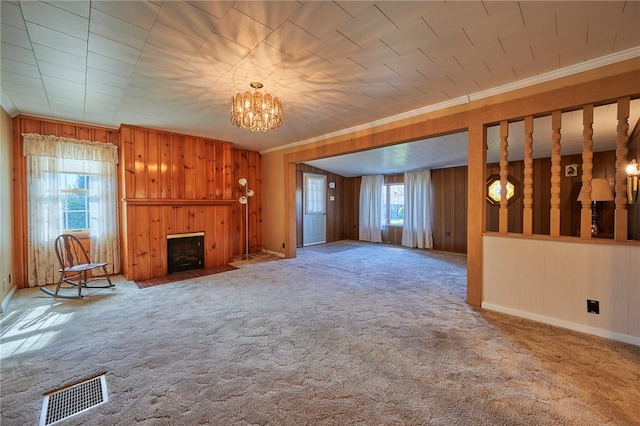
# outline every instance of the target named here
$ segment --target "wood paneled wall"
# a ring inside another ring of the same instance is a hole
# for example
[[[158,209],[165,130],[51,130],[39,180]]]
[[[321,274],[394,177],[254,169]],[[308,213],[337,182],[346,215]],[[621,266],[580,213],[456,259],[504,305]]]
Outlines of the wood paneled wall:
[[[433,170],[431,175],[434,201],[434,222],[433,237],[435,250],[462,253],[467,253],[467,166]],[[342,225],[336,220],[340,215],[328,213],[327,226],[334,230],[330,242],[341,238],[358,240],[360,178],[344,178],[300,163],[298,167],[297,208],[298,246],[302,245],[302,171],[324,174],[335,180],[343,179],[343,184],[337,184],[336,193],[338,198],[345,198]],[[580,203],[576,201],[581,185],[581,154],[561,157],[561,166],[563,173],[561,184],[561,236],[577,236],[580,228]],[[551,158],[540,158],[533,161],[534,198],[533,217],[533,234],[549,235],[550,228],[551,166]],[[509,232],[521,233],[523,228],[523,203],[522,186],[524,179],[524,161],[513,161],[508,164],[509,173],[516,181],[519,188],[519,195],[509,206]],[[594,167],[593,178],[606,178],[613,182],[615,171],[615,151],[594,153],[593,163]],[[613,234],[614,202],[607,202],[598,209],[602,215],[598,222],[605,234]],[[629,206],[629,239],[640,240],[640,208],[637,204]],[[487,203],[487,230],[497,232],[499,225],[499,205]],[[402,227],[394,227],[383,231],[383,242],[401,245]],[[564,167],[571,164],[578,164],[579,174],[574,177],[564,177]],[[487,176],[499,175],[499,164],[487,164]],[[385,176],[385,183],[398,183],[403,181],[402,174]],[[636,155],[633,149],[631,156]]]
[[[303,245],[303,173],[310,173],[327,176],[327,186],[331,182],[335,182],[335,188],[327,188],[326,240],[327,242],[338,241],[347,238],[346,234],[346,230],[349,226],[345,218],[349,217],[347,197],[349,193],[346,183],[348,179],[340,175],[325,171],[306,164],[301,163],[296,165],[296,243],[299,248]],[[334,200],[330,201],[330,196],[334,196]]]
[[[120,223],[123,273],[127,279],[136,280],[167,275],[166,250],[166,235],[176,233],[205,232],[205,267],[223,265],[232,260],[233,256],[243,254],[245,249],[245,210],[237,200],[244,192],[237,179],[244,177],[256,195],[249,200],[249,239],[251,253],[262,250],[262,201],[261,156],[257,152],[232,149],[231,143],[125,125],[118,130],[23,116],[13,118],[13,221],[16,231],[14,235],[14,272],[19,289],[27,286],[27,207],[26,164],[22,146],[22,133],[33,133],[113,143],[119,147],[120,157],[118,172],[120,205],[118,210]]]
[[[120,154],[122,166],[122,178],[124,200],[206,200],[211,201],[232,199],[233,192],[232,188],[233,174],[231,144],[227,142],[216,141],[193,136],[163,132],[151,129],[123,125],[120,130],[122,143]]]
[[[433,170],[431,174],[434,203],[434,227],[433,231],[434,249],[449,252],[466,253],[467,249],[467,166]],[[548,235],[550,230],[551,162],[550,158],[534,159],[534,183],[533,234]],[[563,177],[561,183],[561,236],[577,236],[580,228],[580,203],[576,201],[581,185],[581,172],[575,177]],[[615,151],[594,153],[594,164],[593,177],[613,180],[615,172]],[[519,195],[509,206],[509,232],[521,233],[523,226],[523,197],[521,189]],[[604,233],[613,234],[614,202],[606,202],[599,210],[602,216],[598,222]],[[629,239],[640,240],[640,208],[637,203],[629,206]],[[499,205],[487,203],[487,230],[497,232],[499,225]],[[514,177],[521,188],[524,177],[524,163],[520,161],[509,162],[509,174]],[[581,165],[581,154],[562,157],[561,164],[564,175],[564,165],[575,164]],[[487,176],[499,173],[499,164],[487,164]],[[347,237],[357,240],[357,214],[354,224],[356,232]],[[357,192],[352,195],[355,204],[359,203]],[[401,244],[401,227],[399,240],[391,243]],[[387,239],[383,238],[385,242],[392,237],[387,234]]]
[[[359,198],[361,181],[361,177],[347,177],[345,180],[345,191],[344,196],[346,200],[345,232],[345,239],[359,240]]]
[[[403,226],[388,226],[381,230],[381,237],[383,243],[387,244],[402,245],[402,240]]]
[[[433,231],[434,249],[448,252],[466,253],[467,185],[467,167],[457,167],[437,170],[432,170],[431,176],[435,209],[434,214],[434,227]],[[346,239],[359,240],[359,201],[360,177],[346,179],[348,206],[348,213],[345,234]],[[400,245],[402,241],[402,227],[390,227],[382,231],[382,239],[384,243]],[[405,180],[403,174],[385,175],[385,183],[401,183]]]
[[[145,204],[138,205],[126,202],[125,211],[125,227],[126,233],[122,239],[123,273],[129,280],[140,280],[167,275],[167,235],[174,234],[196,232],[204,232],[204,246],[205,268],[227,264],[232,259],[230,237],[231,205],[195,205],[188,203],[178,205],[168,204],[161,205]]]
[[[250,252],[261,250],[261,218],[262,198],[260,158],[258,153],[247,151],[233,150],[230,143],[197,137],[123,125],[121,129],[121,179],[123,198],[123,230],[122,239],[124,276],[133,281],[167,275],[166,237],[170,234],[204,232],[205,256],[205,269],[231,262],[234,254],[242,254],[245,249],[245,208],[237,200],[245,191],[237,182],[243,176],[255,194],[248,203]]]
[[[580,217],[581,203],[577,201],[582,182],[582,175],[581,170],[582,158],[581,154],[562,156],[561,161],[560,202],[560,236],[578,236],[580,229]],[[542,158],[533,160],[534,191],[533,196],[533,234],[549,235],[550,223],[551,175],[550,176],[551,163],[550,158]],[[593,156],[593,178],[604,178],[613,183],[615,172],[615,150],[605,152],[595,152]],[[522,217],[523,199],[520,188],[520,195],[509,204],[509,232],[521,233],[523,229]],[[614,206],[613,202],[598,203],[598,210],[601,215],[598,223],[604,233],[613,235],[614,219]],[[499,212],[499,204],[487,204],[487,231],[498,232]],[[513,161],[508,164],[509,175],[516,179],[521,189],[524,178],[524,163],[520,161]],[[578,164],[578,175],[571,177],[565,177],[565,165]],[[499,164],[487,164],[487,177],[499,173]]]
[[[48,136],[64,137],[109,143],[120,146],[119,131],[117,130],[25,116],[17,116],[12,120],[13,142],[13,214],[14,236],[13,246],[14,250],[14,273],[18,289],[27,287],[27,240],[28,236],[27,219],[28,214],[27,207],[27,186],[26,158],[23,154],[23,133],[35,133]]]
[[[303,222],[302,218],[303,208],[303,173],[313,173],[327,176],[327,182],[336,182],[336,188],[327,188],[327,198],[333,194],[335,201],[327,201],[327,242],[338,241],[344,239],[359,240],[359,202],[361,177],[346,177],[328,172],[305,164],[301,163],[296,165],[296,236],[297,246],[301,247],[303,243]],[[401,243],[402,228],[396,228],[396,232],[386,235],[387,239],[393,239],[392,243],[397,244]],[[402,174],[395,176],[390,176],[388,183],[403,181]]]
[[[460,253],[467,253],[467,234],[466,230],[467,216],[467,166],[432,170],[431,175],[434,205],[433,218],[433,235],[434,249],[444,251]]]
[[[261,157],[258,152],[252,151],[232,149],[232,154],[234,169],[234,179],[231,186],[234,190],[233,217],[233,233],[236,237],[232,239],[233,245],[233,255],[245,254],[246,248],[247,223],[246,218],[248,212],[248,219],[249,253],[258,253],[264,250],[277,251],[277,248],[267,248],[262,245],[262,209],[263,201]],[[238,182],[239,178],[245,178],[248,182],[247,187],[255,192],[254,196],[249,198],[247,208],[237,201],[245,192]]]

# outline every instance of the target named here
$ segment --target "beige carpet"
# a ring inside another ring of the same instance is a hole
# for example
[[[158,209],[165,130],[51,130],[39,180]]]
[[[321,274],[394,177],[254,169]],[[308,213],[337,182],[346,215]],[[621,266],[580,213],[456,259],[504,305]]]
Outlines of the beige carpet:
[[[87,291],[86,301],[55,300],[34,289],[19,291],[2,317],[1,388],[2,425],[34,425],[38,423],[44,393],[105,371],[110,401],[60,424],[73,425],[586,425],[640,425],[640,348],[469,307],[465,302],[465,256],[354,242],[341,242],[299,250],[298,258],[251,264],[236,270],[140,290],[134,283],[119,279],[114,289]]]

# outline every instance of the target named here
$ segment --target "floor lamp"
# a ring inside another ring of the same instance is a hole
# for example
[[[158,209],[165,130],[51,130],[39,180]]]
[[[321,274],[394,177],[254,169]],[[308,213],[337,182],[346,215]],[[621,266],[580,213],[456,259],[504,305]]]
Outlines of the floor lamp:
[[[254,195],[254,191],[248,188],[248,183],[246,178],[239,179],[239,183],[244,189],[244,195],[241,196],[238,201],[245,206],[245,254],[242,259],[249,260],[249,233],[248,235],[249,228],[248,205],[248,199]]]

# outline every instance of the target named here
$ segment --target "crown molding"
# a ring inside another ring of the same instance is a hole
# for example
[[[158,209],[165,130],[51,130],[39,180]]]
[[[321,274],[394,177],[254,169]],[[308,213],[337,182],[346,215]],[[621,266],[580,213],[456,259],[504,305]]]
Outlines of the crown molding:
[[[2,107],[8,115],[12,118],[18,115],[18,110],[6,92],[4,88],[0,84],[0,103]]]
[[[406,119],[483,99],[566,77],[628,60],[640,57],[640,46],[629,49],[549,72],[489,89],[428,106],[349,128],[280,146],[260,151],[261,155],[274,152],[350,134],[360,131]]]

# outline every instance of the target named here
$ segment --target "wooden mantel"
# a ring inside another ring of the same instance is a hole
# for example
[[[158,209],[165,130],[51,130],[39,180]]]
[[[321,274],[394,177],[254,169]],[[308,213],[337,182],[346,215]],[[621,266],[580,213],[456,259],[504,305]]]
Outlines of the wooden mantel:
[[[126,205],[139,206],[157,206],[192,205],[232,205],[238,202],[238,200],[232,199],[212,200],[202,199],[193,200],[195,199],[169,199],[147,198],[137,198],[133,199],[121,199]]]

